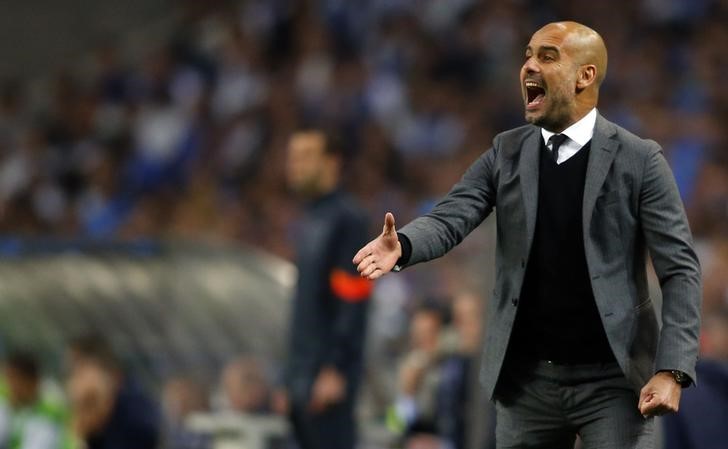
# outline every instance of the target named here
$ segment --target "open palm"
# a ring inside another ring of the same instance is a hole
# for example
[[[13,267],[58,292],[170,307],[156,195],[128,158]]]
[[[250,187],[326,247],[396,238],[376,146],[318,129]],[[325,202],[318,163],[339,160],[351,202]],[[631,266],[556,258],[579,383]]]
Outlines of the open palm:
[[[383,230],[381,234],[358,251],[352,262],[357,265],[357,269],[361,276],[370,280],[374,280],[391,271],[397,261],[401,256],[401,246],[399,242],[395,227],[395,220],[393,214],[388,212],[385,216]]]

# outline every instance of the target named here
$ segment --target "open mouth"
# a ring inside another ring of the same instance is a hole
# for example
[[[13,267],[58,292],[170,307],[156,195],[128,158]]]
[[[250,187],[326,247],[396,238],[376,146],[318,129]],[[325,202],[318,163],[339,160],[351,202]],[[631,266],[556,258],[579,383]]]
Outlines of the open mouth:
[[[539,83],[535,81],[525,81],[526,94],[527,98],[527,108],[531,108],[536,107],[542,103],[545,97],[545,90],[543,86]]]

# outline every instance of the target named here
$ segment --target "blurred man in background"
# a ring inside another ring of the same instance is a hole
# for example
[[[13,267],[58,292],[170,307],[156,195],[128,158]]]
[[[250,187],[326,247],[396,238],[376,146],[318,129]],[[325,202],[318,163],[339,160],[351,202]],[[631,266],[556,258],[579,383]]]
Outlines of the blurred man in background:
[[[98,336],[90,336],[77,339],[71,343],[69,350],[70,373],[67,383],[68,395],[72,413],[72,428],[78,438],[84,441],[87,449],[156,449],[160,443],[161,427],[161,414],[158,404],[151,400],[133,380],[123,370],[119,360],[110,347]]]
[[[355,446],[356,436],[354,409],[361,376],[367,312],[371,283],[359,277],[350,262],[351,252],[367,241],[367,222],[356,202],[339,189],[343,158],[341,143],[332,135],[320,130],[310,129],[294,133],[288,142],[286,174],[289,187],[306,204],[296,235],[298,279],[292,305],[289,356],[285,379],[295,437],[302,449],[350,449]]]
[[[41,390],[41,376],[39,364],[33,355],[23,352],[15,352],[6,357],[4,369],[4,385],[0,385],[0,447],[4,449],[65,449],[69,442],[67,438],[65,412],[61,404],[43,397]]]

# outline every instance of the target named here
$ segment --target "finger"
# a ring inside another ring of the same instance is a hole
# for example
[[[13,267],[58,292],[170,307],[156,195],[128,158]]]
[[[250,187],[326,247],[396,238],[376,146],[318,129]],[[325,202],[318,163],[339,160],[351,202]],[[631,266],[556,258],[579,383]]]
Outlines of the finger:
[[[384,273],[381,269],[377,268],[372,274],[367,277],[367,279],[372,280],[372,281],[377,279],[384,275]]]
[[[640,394],[640,396],[638,406],[641,409],[645,402],[649,400],[653,397],[654,393],[646,389],[643,389]]]
[[[644,415],[646,414],[646,411],[649,407],[649,403],[651,399],[651,396],[641,397],[638,407],[641,413]]]
[[[364,258],[365,257],[371,253],[370,245],[368,243],[367,245],[360,249],[357,253],[352,260],[353,264],[360,264],[361,262]]]
[[[373,252],[364,257],[364,258],[361,263],[364,264],[369,264],[376,263],[376,258],[374,253]]]
[[[385,219],[383,229],[383,234],[386,235],[391,235],[396,232],[395,231],[395,220],[393,215],[390,211],[385,214]]]
[[[358,271],[363,274],[364,271],[372,265],[376,263],[374,255],[370,255],[365,257],[357,267]]]
[[[361,273],[362,276],[367,277],[371,276],[378,268],[376,264],[372,263],[367,266]]]
[[[373,240],[360,250],[355,256],[353,262],[356,264],[360,264],[368,256],[373,254],[375,246],[375,240]]]
[[[653,397],[649,398],[642,406],[641,413],[647,417],[654,416],[658,413],[662,405],[662,404]]]

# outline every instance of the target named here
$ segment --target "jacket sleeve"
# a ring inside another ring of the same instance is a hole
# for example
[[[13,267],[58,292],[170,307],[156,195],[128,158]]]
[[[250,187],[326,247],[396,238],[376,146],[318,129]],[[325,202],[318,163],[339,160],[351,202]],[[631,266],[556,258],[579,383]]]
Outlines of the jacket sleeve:
[[[407,266],[441,257],[458,244],[488,216],[495,206],[496,196],[495,165],[497,150],[495,146],[477,159],[469,168],[460,180],[443,199],[439,201],[431,212],[414,220],[398,231],[410,241],[412,252],[406,263]]]
[[[351,261],[351,255],[367,243],[368,229],[366,219],[355,214],[343,220],[334,239],[335,243],[331,269],[329,275],[329,286],[333,300],[332,309],[334,314],[332,331],[333,336],[325,362],[336,367],[340,372],[346,372],[361,361],[366,331],[367,311],[373,283],[359,276]]]
[[[655,371],[668,370],[680,370],[689,375],[692,380],[696,380],[695,367],[698,355],[701,293],[701,273],[698,259],[694,249],[687,218],[675,180],[659,146],[654,141],[645,165],[640,196],[639,216],[643,232],[661,288],[663,298],[662,313],[662,325],[655,362]]]

